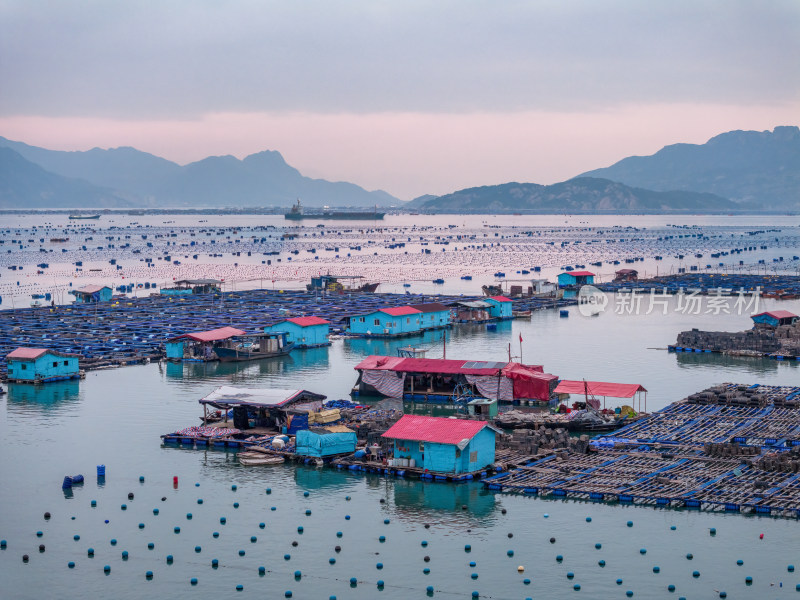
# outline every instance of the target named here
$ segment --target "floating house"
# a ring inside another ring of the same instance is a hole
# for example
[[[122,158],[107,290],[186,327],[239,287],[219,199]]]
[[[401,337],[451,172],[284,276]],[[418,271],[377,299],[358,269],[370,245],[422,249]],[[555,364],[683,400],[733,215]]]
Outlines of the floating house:
[[[239,388],[230,386],[223,386],[215,390],[200,400],[204,411],[203,417],[204,425],[208,425],[210,420],[209,407],[219,409],[224,419],[210,425],[217,427],[234,428],[240,430],[252,430],[253,434],[268,434],[286,427],[289,433],[295,433],[300,430],[308,428],[308,413],[321,409],[326,396],[304,390]],[[233,422],[228,421],[228,411],[233,411]]]
[[[544,373],[541,365],[523,365],[519,363],[395,357],[374,355],[366,358],[354,367],[360,375],[352,391],[353,395],[374,395],[428,402],[451,402],[465,398],[485,398],[511,402],[522,400],[548,401],[558,380],[557,376]]]
[[[338,276],[327,274],[316,277],[312,277],[311,283],[306,285],[307,291],[322,291],[334,293],[346,293],[355,292],[374,293],[380,283],[363,283],[364,277],[359,275],[353,276]]]
[[[546,279],[531,279],[530,293],[534,296],[543,296],[556,295],[557,285],[551,282]]]
[[[616,398],[631,399],[635,397],[638,401],[638,410],[642,413],[642,400],[644,400],[644,409],[646,413],[646,397],[647,391],[641,384],[632,384],[576,380],[560,380],[553,393],[560,395],[576,395],[586,404],[597,410],[601,409],[600,397],[602,397],[602,408],[606,409],[606,397]]]
[[[75,303],[93,303],[110,301],[112,297],[113,291],[111,287],[107,286],[92,285],[88,285],[81,288],[70,291],[70,294],[75,295]]]
[[[409,306],[386,308],[362,315],[351,316],[346,318],[347,326],[347,332],[353,335],[380,337],[396,337],[421,333],[421,311]]]
[[[264,328],[264,332],[285,332],[287,341],[294,344],[294,348],[310,348],[331,345],[328,338],[330,331],[330,322],[324,319],[313,316],[296,317],[283,320]]]
[[[352,454],[356,451],[357,438],[356,433],[347,427],[340,425],[329,425],[324,427],[316,427],[309,429],[299,430],[296,435],[296,453],[301,456],[321,458],[343,454]]]
[[[614,282],[634,282],[638,280],[638,271],[634,269],[621,269],[615,272],[615,277]]]
[[[560,288],[574,286],[589,285],[594,284],[594,280],[595,274],[588,271],[573,271],[569,272],[564,272],[558,275],[558,284]]]
[[[459,323],[484,323],[493,319],[490,313],[491,304],[481,299],[476,301],[462,301],[456,302],[451,305],[455,313],[455,321]]]
[[[394,441],[394,465],[415,467],[427,472],[454,475],[474,473],[492,464],[495,459],[495,436],[502,432],[485,421],[432,417],[406,414],[381,436]]]
[[[409,306],[421,312],[420,323],[423,331],[448,327],[452,325],[452,316],[450,308],[440,303],[435,302],[431,303],[413,304]]]
[[[214,343],[223,340],[227,340],[235,336],[246,335],[245,331],[231,327],[225,327],[212,330],[184,334],[170,339],[165,343],[166,355],[167,360],[184,361],[197,361],[202,362],[216,359],[213,349]]]
[[[751,318],[754,322],[754,327],[759,328],[776,328],[782,325],[791,325],[798,320],[798,315],[785,310],[774,310],[752,315]]]
[[[52,350],[35,348],[18,348],[6,356],[7,368],[7,377],[10,382],[33,383],[41,383],[80,378],[79,361],[80,355],[60,352]]]
[[[177,296],[216,293],[220,293],[220,287],[223,282],[219,280],[211,279],[188,279],[174,282],[173,286],[169,287],[163,287],[158,292],[163,295]]]
[[[504,296],[493,296],[485,299],[485,302],[490,305],[488,311],[490,316],[494,319],[512,319],[512,309],[513,305],[512,300]]]

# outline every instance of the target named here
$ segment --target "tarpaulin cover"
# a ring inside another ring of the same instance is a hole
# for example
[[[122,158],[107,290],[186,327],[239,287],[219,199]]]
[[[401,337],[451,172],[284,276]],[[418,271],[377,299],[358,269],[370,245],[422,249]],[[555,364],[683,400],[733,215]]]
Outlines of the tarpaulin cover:
[[[477,390],[483,397],[494,400],[514,401],[514,382],[506,376],[486,376],[466,375],[467,382],[476,386]]]
[[[544,373],[541,366],[533,366],[523,365],[519,363],[509,363],[503,370],[503,375],[513,381],[513,396],[517,399],[549,400],[551,382],[557,380],[557,376]]]
[[[296,454],[303,456],[319,457],[345,453],[355,453],[357,438],[356,433],[350,430],[331,432],[325,429],[316,428],[297,431],[296,438]]]
[[[239,405],[257,407],[280,407],[284,408],[290,405],[294,407],[305,406],[309,404],[316,408],[321,408],[322,402],[326,396],[302,390],[267,389],[240,388],[229,386],[224,386],[216,389],[205,397],[198,401],[203,404],[223,405],[232,406]]]
[[[353,368],[357,370],[392,370],[396,365],[404,360],[402,357],[397,357],[374,355],[370,355]]]
[[[589,395],[622,398],[632,398],[637,392],[641,391],[646,392],[647,390],[639,384],[629,384],[587,381],[561,380],[555,390],[556,393],[580,394],[587,392]]]
[[[231,327],[225,327],[208,331],[189,333],[171,339],[176,340],[185,338],[201,342],[206,342],[223,340],[232,337],[246,334],[246,331]]]
[[[364,370],[362,373],[362,382],[372,386],[380,393],[393,398],[402,398],[405,380],[405,375],[394,371],[386,370]]]

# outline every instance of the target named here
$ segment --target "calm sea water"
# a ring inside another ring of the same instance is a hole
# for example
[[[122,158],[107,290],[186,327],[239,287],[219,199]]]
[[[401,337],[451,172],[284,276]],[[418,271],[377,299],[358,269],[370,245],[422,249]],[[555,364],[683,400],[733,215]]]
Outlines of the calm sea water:
[[[479,483],[458,485],[402,480],[305,467],[240,467],[233,452],[162,448],[158,435],[197,423],[202,412],[197,400],[219,385],[300,387],[344,399],[357,378],[353,367],[367,354],[394,354],[399,345],[427,346],[429,358],[442,356],[444,332],[400,340],[338,340],[329,348],[297,352],[286,358],[240,365],[154,364],[88,373],[86,380],[37,386],[11,385],[0,403],[0,538],[8,541],[0,556],[2,598],[223,598],[283,598],[289,589],[295,598],[427,598],[430,585],[436,598],[469,598],[474,590],[486,598],[625,598],[629,589],[636,598],[716,598],[724,590],[730,598],[795,598],[800,575],[787,570],[790,563],[800,566],[797,521],[522,497],[486,492]],[[749,327],[747,314],[682,314],[673,303],[664,314],[620,315],[612,298],[607,311],[596,317],[583,317],[573,308],[566,319],[553,310],[536,313],[530,321],[503,322],[493,332],[481,327],[457,327],[447,333],[447,358],[499,360],[522,353],[522,358],[564,378],[640,383],[648,389],[647,409],[655,409],[721,381],[798,385],[800,363],[694,354],[668,354],[665,349],[686,328],[738,330]],[[64,475],[85,474],[86,482],[66,496],[60,488]],[[800,301],[762,304],[800,312]],[[106,464],[105,481],[95,479],[95,466]]]

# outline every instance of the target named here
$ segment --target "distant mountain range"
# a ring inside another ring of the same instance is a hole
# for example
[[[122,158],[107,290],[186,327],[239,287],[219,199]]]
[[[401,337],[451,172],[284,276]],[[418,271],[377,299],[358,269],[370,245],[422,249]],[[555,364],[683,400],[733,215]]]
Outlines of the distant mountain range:
[[[414,200],[406,207],[426,212],[445,213],[535,213],[542,214],[565,213],[658,213],[667,211],[724,212],[737,208],[736,204],[724,198],[712,194],[680,191],[662,192],[630,187],[607,179],[581,177],[548,186],[529,183],[508,183],[499,185],[470,188],[439,197],[425,197]]]
[[[578,177],[598,177],[620,182],[628,185],[660,191],[682,190],[715,194],[737,202],[746,203],[761,209],[800,209],[800,129],[796,126],[780,126],[771,131],[733,131],[717,135],[703,145],[677,144],[664,147],[654,155],[628,157],[609,167],[585,172]]]
[[[516,213],[669,212],[800,211],[800,127],[780,125],[771,132],[733,131],[719,135],[702,145],[678,144],[668,146],[651,156],[628,157],[609,167],[590,171],[568,181],[546,186],[532,183],[510,183],[465,189],[441,196],[426,195],[405,204],[384,191],[368,191],[354,184],[308,178],[286,163],[278,151],[263,151],[240,160],[231,156],[213,156],[184,166],[129,147],[72,152],[47,150],[0,137],[0,208],[66,208],[89,207],[126,208],[177,208],[290,206],[299,197],[305,206],[401,206],[408,210],[455,213]]]
[[[305,206],[384,206],[402,204],[400,200],[383,191],[368,191],[352,183],[334,182],[306,177],[286,163],[278,151],[266,151],[251,155],[242,160],[229,156],[211,157],[183,166],[159,157],[127,147],[104,150],[97,148],[82,152],[68,152],[43,149],[0,137],[0,208],[145,207],[149,208],[210,206],[217,207],[243,207],[290,206],[299,197]]]

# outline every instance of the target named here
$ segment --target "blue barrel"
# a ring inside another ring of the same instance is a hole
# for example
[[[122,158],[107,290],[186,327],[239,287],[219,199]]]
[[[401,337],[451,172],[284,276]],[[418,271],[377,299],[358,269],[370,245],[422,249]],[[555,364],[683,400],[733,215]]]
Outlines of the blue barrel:
[[[62,485],[62,489],[68,489],[72,487],[72,483],[73,483],[72,477],[68,476],[65,476]]]
[[[84,477],[81,473],[77,475],[71,477],[71,479],[73,484],[82,484],[84,481]]]
[[[569,311],[563,309],[559,311],[559,315],[561,318],[565,318],[569,316]]]
[[[105,475],[105,465],[98,465],[97,468],[97,476],[100,477],[104,477]]]

